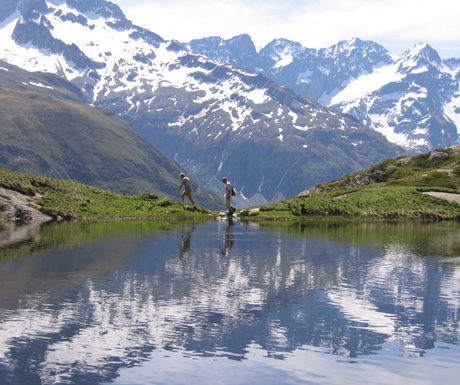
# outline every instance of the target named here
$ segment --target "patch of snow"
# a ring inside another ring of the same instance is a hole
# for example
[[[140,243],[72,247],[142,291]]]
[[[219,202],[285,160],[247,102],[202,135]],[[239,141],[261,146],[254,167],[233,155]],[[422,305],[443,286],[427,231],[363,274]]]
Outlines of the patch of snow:
[[[178,126],[179,126],[179,127],[183,125],[188,121],[183,117],[185,116],[180,116],[178,121],[174,123],[171,122],[169,123],[168,124],[169,127]]]
[[[426,72],[430,71],[429,70],[426,66],[422,66],[422,67],[414,69],[414,70],[410,72],[413,74],[418,74]]]
[[[293,125],[294,128],[301,131],[306,131],[310,129],[311,128],[306,125],[305,126]]]
[[[452,98],[449,102],[444,104],[443,109],[444,114],[456,125],[457,129],[457,132],[460,136],[460,98],[454,99],[456,98]]]
[[[208,113],[210,108],[203,108],[198,114],[194,115],[194,118],[197,119],[204,117]]]
[[[264,94],[266,94],[266,89],[255,89],[245,94],[246,97],[251,100],[256,104],[263,104],[267,102],[270,98]]]
[[[41,83],[29,82],[29,84],[35,86],[43,88],[52,89],[54,89],[54,87],[44,85]]]
[[[287,66],[293,62],[293,55],[291,50],[290,47],[285,47],[284,51],[281,53],[277,53],[279,54],[279,58],[275,59],[277,61],[273,68],[279,68]]]
[[[333,97],[331,99],[328,105],[336,105],[362,98],[363,95],[369,94],[379,89],[390,82],[398,81],[402,79],[405,75],[398,72],[398,64],[391,64],[393,65],[384,66],[377,69],[372,73],[363,75],[351,81],[346,88],[341,91]],[[323,101],[324,103],[324,96]]]
[[[422,128],[418,126],[412,131],[412,134],[417,135],[424,135],[428,134],[428,129],[426,128]]]
[[[405,145],[408,139],[406,135],[401,133],[395,133],[393,128],[390,125],[388,121],[389,120],[387,114],[369,114],[369,118],[371,119],[372,123],[372,127],[383,135],[391,142],[400,145]]]
[[[294,113],[291,109],[288,114],[288,115],[292,117],[293,124],[296,124],[297,123],[298,115],[299,114]]]
[[[258,188],[258,192],[261,193],[262,187],[263,186],[265,177],[263,175],[262,180]]]

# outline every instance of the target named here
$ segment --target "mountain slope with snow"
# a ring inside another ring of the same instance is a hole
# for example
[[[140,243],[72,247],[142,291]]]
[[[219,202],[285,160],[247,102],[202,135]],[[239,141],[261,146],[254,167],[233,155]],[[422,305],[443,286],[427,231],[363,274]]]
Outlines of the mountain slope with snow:
[[[364,124],[383,134],[390,141],[414,152],[423,152],[442,147],[448,147],[459,143],[460,119],[460,68],[459,61],[454,59],[442,61],[436,51],[426,44],[418,44],[400,56],[392,55],[381,46],[373,42],[356,39],[341,42],[331,47],[319,50],[306,48],[297,43],[282,39],[275,40],[258,52],[252,53],[250,61],[245,61],[239,56],[231,56],[232,51],[227,49],[243,39],[239,36],[228,40],[220,39],[218,50],[215,43],[210,46],[208,38],[191,41],[186,45],[193,50],[264,74],[279,83],[289,86],[295,91],[313,98],[322,104],[339,109],[356,117]],[[244,39],[247,49],[251,49],[251,40],[246,35]],[[220,38],[213,38],[215,42]]]
[[[179,165],[155,149],[138,135],[128,123],[108,110],[92,107],[86,104],[79,89],[69,82],[53,74],[36,72],[32,73],[0,61],[0,164],[2,168],[24,173],[80,182],[88,185],[107,189],[113,192],[135,195],[145,192],[154,193],[161,197],[168,196],[180,199],[176,193],[179,173],[183,171]],[[194,197],[197,204],[218,210],[221,202],[220,197],[201,187],[194,184]]]
[[[222,188],[221,177],[226,175],[238,191],[239,206],[258,204],[293,196],[305,188],[369,166],[384,159],[401,153],[402,149],[390,143],[380,134],[363,126],[353,117],[322,106],[313,100],[279,85],[263,75],[191,52],[184,46],[174,41],[165,41],[156,34],[132,25],[117,6],[103,0],[41,0],[17,2],[18,8],[3,17],[0,27],[0,58],[26,69],[52,72],[66,78],[82,89],[89,103],[111,110],[132,124],[138,133],[162,152],[177,161],[197,181],[213,190],[220,192]],[[242,39],[233,50],[246,60],[254,52],[241,50],[249,39]]]

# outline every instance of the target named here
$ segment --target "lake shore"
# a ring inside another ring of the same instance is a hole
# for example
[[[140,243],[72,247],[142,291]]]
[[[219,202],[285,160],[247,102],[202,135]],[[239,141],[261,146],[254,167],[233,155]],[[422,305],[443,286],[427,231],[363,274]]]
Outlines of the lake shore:
[[[67,209],[58,210],[51,208],[56,204],[51,201],[47,200],[51,207],[43,206],[43,194],[28,195],[17,191],[0,187],[0,204],[2,217],[0,221],[8,221],[45,222],[55,220],[105,220],[110,219],[123,220],[144,219],[148,220],[193,219],[224,220],[228,219],[224,211],[220,212],[210,211],[200,207],[195,210],[189,205],[184,205],[164,197],[162,203],[156,208],[154,216],[148,209],[153,207],[151,202],[140,200],[134,197],[119,197],[129,208],[123,207],[111,209],[109,213],[105,212],[98,214],[94,209],[91,215],[75,212],[70,204]],[[311,207],[318,203],[316,198],[309,197],[297,198],[264,206],[239,210],[233,218],[241,220],[259,221],[264,220],[309,220],[313,219],[332,220],[339,220],[350,219],[356,220],[389,219],[405,219],[456,220],[460,219],[460,214],[445,211],[445,203],[452,204],[456,206],[460,204],[460,194],[431,191],[426,192],[420,192],[420,195],[434,198],[434,202],[441,202],[439,209],[434,208],[416,211],[408,207],[393,211],[381,212],[369,210],[350,212],[336,208],[317,213],[308,208],[309,203]],[[86,199],[86,204],[80,205],[83,209],[87,209],[92,199]],[[335,203],[339,199],[344,199],[347,194],[331,200],[329,204]],[[325,200],[319,203],[325,208]]]

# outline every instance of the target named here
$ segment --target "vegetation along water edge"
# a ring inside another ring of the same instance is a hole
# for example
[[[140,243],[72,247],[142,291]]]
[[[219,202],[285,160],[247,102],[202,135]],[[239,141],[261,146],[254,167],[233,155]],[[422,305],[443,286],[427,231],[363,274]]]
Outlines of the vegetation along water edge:
[[[320,184],[302,192],[290,199],[265,205],[238,210],[236,215],[243,220],[305,220],[310,218],[389,219],[401,219],[460,220],[460,145],[448,148],[435,150],[428,153],[387,160],[362,171],[347,175],[337,180]],[[220,214],[202,207],[193,208],[166,197],[160,197],[147,192],[134,196],[121,195],[78,183],[14,172],[0,168],[0,219],[76,219],[163,218],[167,219],[214,218]]]

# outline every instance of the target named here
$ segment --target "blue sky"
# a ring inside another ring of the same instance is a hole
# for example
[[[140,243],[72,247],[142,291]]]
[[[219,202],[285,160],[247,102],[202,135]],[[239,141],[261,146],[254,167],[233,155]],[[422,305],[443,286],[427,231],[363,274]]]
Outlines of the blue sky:
[[[183,42],[209,36],[219,36],[226,39],[245,33],[251,36],[257,48],[261,48],[275,38],[284,38],[300,43],[307,48],[324,48],[335,44],[339,41],[358,37],[364,40],[372,40],[382,45],[392,53],[400,54],[420,42],[428,43],[437,50],[442,58],[456,57],[460,59],[460,2],[455,0],[278,0],[110,0],[120,7],[127,17],[135,24],[146,28],[168,40],[173,39]]]

